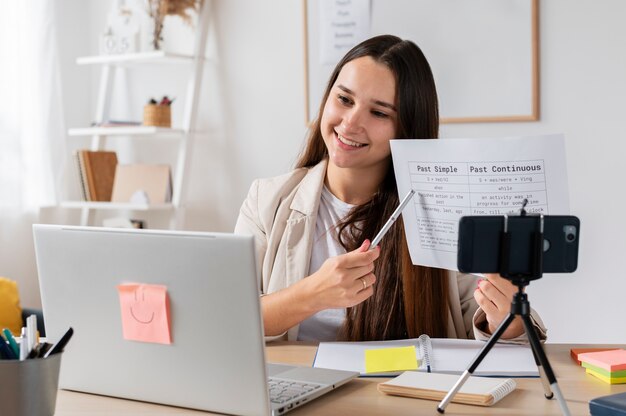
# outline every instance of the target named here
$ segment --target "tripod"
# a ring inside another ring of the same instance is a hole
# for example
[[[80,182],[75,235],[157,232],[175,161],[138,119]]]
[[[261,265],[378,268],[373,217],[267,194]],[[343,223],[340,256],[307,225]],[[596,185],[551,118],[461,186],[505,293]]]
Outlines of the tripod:
[[[511,306],[511,311],[498,327],[486,344],[479,352],[467,369],[440,403],[437,409],[438,413],[444,413],[447,406],[466,381],[474,372],[517,315],[521,317],[543,385],[545,397],[550,400],[555,395],[564,416],[571,415],[558,385],[552,368],[540,342],[532,321],[530,317],[530,304],[527,296],[524,292],[524,288],[533,280],[542,277],[543,249],[543,239],[544,219],[543,215],[538,215],[539,230],[533,234],[531,268],[530,273],[510,273],[510,251],[511,235],[508,231],[508,216],[504,214],[504,230],[502,234],[500,256],[500,274],[518,287],[518,291],[514,296]],[[525,216],[526,212],[522,206],[521,216]]]

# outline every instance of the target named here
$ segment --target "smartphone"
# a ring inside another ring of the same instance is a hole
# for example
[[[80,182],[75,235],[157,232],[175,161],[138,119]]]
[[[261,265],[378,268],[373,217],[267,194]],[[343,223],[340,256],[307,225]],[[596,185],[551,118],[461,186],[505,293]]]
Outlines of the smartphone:
[[[502,270],[501,257],[502,234],[504,230],[505,216],[467,216],[460,219],[459,226],[457,263],[459,271],[469,273],[498,273],[505,274],[506,270]],[[580,220],[574,216],[549,216],[543,216],[544,222],[542,273],[570,273],[575,271],[577,267],[580,235]],[[509,274],[519,274],[530,275],[533,271],[533,249],[539,227],[540,216],[508,216],[508,224],[507,228],[510,236]]]

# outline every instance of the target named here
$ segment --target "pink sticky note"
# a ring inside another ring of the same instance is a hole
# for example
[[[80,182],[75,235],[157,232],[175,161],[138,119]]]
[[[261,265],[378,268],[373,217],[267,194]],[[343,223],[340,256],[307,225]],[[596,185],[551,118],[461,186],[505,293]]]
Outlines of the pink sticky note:
[[[609,350],[611,351],[593,352],[584,353],[578,355],[578,359],[582,362],[585,362],[601,368],[611,372],[616,371],[626,370],[626,350],[622,349]]]
[[[123,338],[127,340],[166,344],[171,344],[169,302],[166,286],[159,285],[129,283],[117,285],[120,302],[123,333]]]

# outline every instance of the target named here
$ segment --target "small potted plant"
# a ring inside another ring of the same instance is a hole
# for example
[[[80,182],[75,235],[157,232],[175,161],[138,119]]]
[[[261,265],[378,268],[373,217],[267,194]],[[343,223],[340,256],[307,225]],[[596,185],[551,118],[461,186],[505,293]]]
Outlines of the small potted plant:
[[[163,26],[165,17],[169,15],[179,16],[185,22],[191,25],[192,19],[191,21],[192,14],[191,13],[199,11],[201,5],[203,0],[146,0],[147,11],[149,15],[153,20],[154,25],[152,41],[152,45],[155,50],[160,50],[161,46],[160,42],[163,40],[162,35]]]

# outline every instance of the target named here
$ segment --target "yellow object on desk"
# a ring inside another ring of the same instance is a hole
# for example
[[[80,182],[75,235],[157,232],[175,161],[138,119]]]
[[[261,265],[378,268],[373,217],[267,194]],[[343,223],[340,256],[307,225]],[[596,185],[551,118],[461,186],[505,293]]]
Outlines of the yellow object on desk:
[[[19,293],[16,281],[4,277],[0,277],[0,331],[4,328],[9,328],[14,335],[19,335],[22,324],[22,310],[20,306]]]
[[[626,384],[626,376],[616,376],[613,374],[607,372],[603,372],[597,368],[586,368],[586,373],[591,375],[601,380],[606,383],[611,384]]]
[[[415,346],[409,346],[405,347],[371,349],[365,350],[365,373],[375,373],[394,372],[408,370],[417,370],[419,365],[416,354],[416,350]]]

